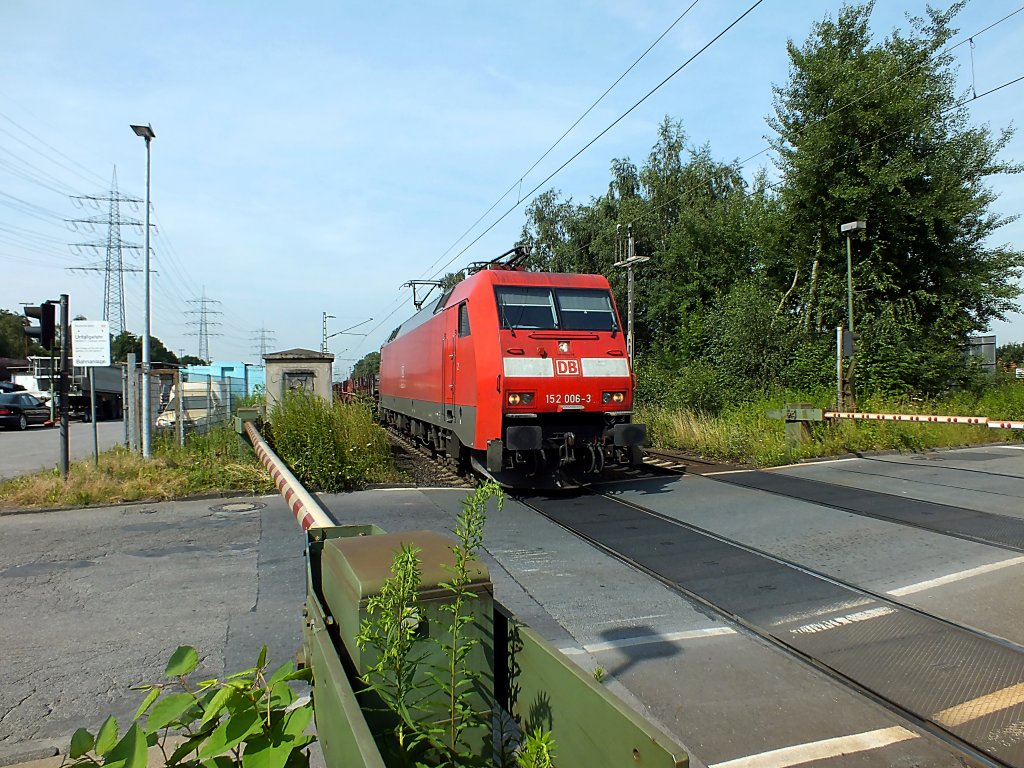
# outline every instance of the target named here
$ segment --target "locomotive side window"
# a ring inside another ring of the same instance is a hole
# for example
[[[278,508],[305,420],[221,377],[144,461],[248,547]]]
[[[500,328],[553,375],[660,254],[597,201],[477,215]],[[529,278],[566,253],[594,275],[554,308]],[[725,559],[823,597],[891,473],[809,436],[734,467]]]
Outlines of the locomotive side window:
[[[603,290],[558,288],[556,292],[561,323],[560,327],[564,330],[595,331],[603,331],[616,330],[616,323],[609,293]]]
[[[468,302],[464,302],[459,305],[458,314],[458,337],[466,337],[470,335],[470,329],[468,309]]]
[[[495,288],[502,328],[511,329],[557,329],[558,325],[552,293],[549,288],[500,286]]]

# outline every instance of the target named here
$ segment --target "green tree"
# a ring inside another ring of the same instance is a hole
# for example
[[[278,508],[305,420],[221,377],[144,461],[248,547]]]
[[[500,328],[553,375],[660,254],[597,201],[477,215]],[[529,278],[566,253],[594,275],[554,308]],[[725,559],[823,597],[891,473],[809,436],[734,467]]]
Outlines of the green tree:
[[[183,355],[178,360],[179,364],[185,366],[204,366],[209,364],[209,361],[205,361],[196,356],[190,355]]]
[[[1012,132],[1008,129],[995,137],[987,127],[969,126],[967,108],[957,99],[953,56],[942,51],[956,31],[949,24],[965,3],[954,3],[947,12],[927,8],[927,18],[910,18],[911,32],[894,31],[879,43],[872,39],[869,22],[874,3],[843,7],[834,21],[828,17],[814,25],[804,45],[787,44],[792,69],[787,83],[775,89],[774,145],[783,177],[772,249],[764,264],[780,289],[793,285],[788,301],[806,329],[827,333],[846,321],[846,248],[838,224],[858,219],[869,222],[866,237],[854,243],[855,320],[868,352],[896,330],[909,350],[945,351],[939,369],[933,353],[925,365],[904,365],[900,383],[887,374],[884,386],[932,392],[962,372],[965,358],[956,351],[969,336],[1016,307],[1024,252],[988,243],[997,230],[1012,219],[991,213],[994,194],[985,184],[992,175],[1019,172],[1021,167],[998,159]],[[893,363],[891,350],[875,356],[886,364],[863,368],[869,379]]]
[[[20,313],[14,313],[0,308],[0,357],[13,358],[25,358],[27,348],[27,338],[24,333],[24,316]],[[29,353],[34,354],[40,354],[42,349],[33,343],[33,347],[38,349]]]
[[[997,360],[1000,365],[1006,367],[1024,367],[1024,343],[1018,342],[999,346],[997,350]]]
[[[380,355],[379,351],[375,351],[369,353],[357,362],[354,367],[352,377],[357,378],[375,376],[379,374],[380,362]]]
[[[136,336],[128,331],[124,331],[113,339],[111,349],[111,358],[114,363],[126,362],[128,353],[135,352],[139,361],[141,361],[142,349],[142,340],[140,336]],[[152,363],[166,363],[174,365],[180,364],[177,356],[165,347],[161,340],[151,335],[150,340],[150,357]]]

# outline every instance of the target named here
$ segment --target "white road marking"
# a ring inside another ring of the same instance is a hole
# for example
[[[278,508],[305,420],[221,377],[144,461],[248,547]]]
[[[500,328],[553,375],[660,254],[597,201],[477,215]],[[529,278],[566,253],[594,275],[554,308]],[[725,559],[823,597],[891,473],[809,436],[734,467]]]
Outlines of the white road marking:
[[[900,726],[787,747],[713,764],[708,768],[789,768],[817,760],[825,760],[833,757],[876,749],[904,741],[919,738],[920,735]],[[931,719],[937,723],[952,728],[1020,704],[1024,699],[1024,682],[963,703],[934,714]],[[1001,730],[1010,731],[1015,736],[1018,729],[1015,724]]]
[[[702,473],[701,477],[702,476],[708,477],[725,475],[736,474],[740,474],[749,473],[756,470],[742,469],[737,470],[727,470],[712,472]]]
[[[831,614],[841,611],[848,611],[863,606],[872,604],[876,602],[875,598],[865,597],[841,601],[832,603],[824,607],[811,611],[790,614],[779,618],[772,622],[774,626],[781,626],[798,622],[803,622],[809,619],[818,619],[824,615]]]
[[[858,461],[863,460],[859,457],[847,457],[827,460],[801,462],[787,465],[783,465],[772,467],[766,467],[761,471],[770,471],[791,468],[811,467],[839,463]]]
[[[960,704],[937,713],[931,718],[936,722],[950,728],[957,726],[1018,705],[1024,702],[1024,682],[1014,685]]]
[[[821,621],[803,625],[794,629],[790,630],[791,634],[812,634],[859,622],[868,620],[895,613],[895,609],[888,606],[881,606],[874,608]]]
[[[980,575],[1016,565],[1024,564],[1024,556],[1021,556],[961,571],[888,591],[887,595],[898,596],[903,596],[920,592]]]
[[[581,647],[568,647],[559,649],[562,653],[569,656],[600,652],[622,648],[649,644],[673,642],[727,635],[736,634],[736,630],[728,627],[712,627],[704,629],[684,631],[662,634],[647,635],[600,643],[588,644]]]
[[[872,750],[908,740],[919,738],[920,735],[899,726],[791,746],[710,765],[709,768],[787,768],[817,760],[823,760],[833,757]]]

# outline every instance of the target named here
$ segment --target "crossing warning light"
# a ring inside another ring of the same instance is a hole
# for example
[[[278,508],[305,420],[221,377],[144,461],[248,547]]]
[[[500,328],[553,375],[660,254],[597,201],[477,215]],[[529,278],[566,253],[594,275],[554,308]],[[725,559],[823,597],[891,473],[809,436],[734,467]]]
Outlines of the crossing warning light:
[[[24,308],[24,313],[28,319],[39,321],[39,326],[28,324],[24,327],[26,336],[37,339],[42,347],[49,350],[53,347],[55,336],[55,305],[48,301],[39,306],[28,306]]]

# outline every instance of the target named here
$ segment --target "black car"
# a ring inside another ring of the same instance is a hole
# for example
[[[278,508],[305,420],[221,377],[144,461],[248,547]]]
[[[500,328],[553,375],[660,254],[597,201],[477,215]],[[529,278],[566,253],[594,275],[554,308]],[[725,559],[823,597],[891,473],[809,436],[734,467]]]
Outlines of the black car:
[[[0,424],[10,429],[16,428],[22,430],[26,429],[30,424],[42,424],[50,421],[50,410],[48,406],[32,395],[22,392],[13,392],[9,393],[0,393]]]

